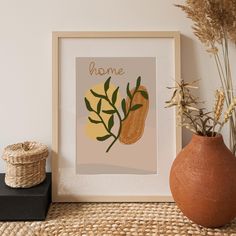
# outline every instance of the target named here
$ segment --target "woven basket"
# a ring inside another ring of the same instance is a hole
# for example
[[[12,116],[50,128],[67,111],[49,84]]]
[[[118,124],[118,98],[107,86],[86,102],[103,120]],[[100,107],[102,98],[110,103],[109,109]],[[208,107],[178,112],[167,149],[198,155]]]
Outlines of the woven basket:
[[[13,188],[28,188],[36,185],[44,181],[46,177],[45,169],[46,163],[46,159],[48,155],[48,149],[46,145],[36,142],[25,142],[23,143],[19,143],[7,146],[4,150],[2,157],[6,162],[5,184]]]

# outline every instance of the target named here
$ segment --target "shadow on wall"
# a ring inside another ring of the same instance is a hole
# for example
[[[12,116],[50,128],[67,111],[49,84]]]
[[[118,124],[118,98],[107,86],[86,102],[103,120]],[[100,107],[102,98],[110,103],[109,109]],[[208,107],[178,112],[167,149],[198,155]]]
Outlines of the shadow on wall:
[[[181,35],[181,71],[182,79],[183,79],[187,82],[189,82],[200,79],[200,76],[198,72],[199,70],[199,65],[198,65],[196,56],[197,54],[196,42],[191,38],[188,37],[184,35]],[[183,127],[183,132],[182,139],[183,147],[188,144],[191,138],[192,134],[191,132],[184,128]],[[200,91],[198,90],[197,89],[195,95],[200,97]]]

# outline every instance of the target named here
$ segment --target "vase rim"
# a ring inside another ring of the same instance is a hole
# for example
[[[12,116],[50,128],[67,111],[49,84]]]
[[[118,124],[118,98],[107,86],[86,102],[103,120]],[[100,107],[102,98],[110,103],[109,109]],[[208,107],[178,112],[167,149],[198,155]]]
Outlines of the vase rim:
[[[222,134],[217,134],[217,135],[212,137],[210,136],[202,136],[197,134],[194,134],[193,133],[192,138],[196,140],[209,141],[219,141],[223,140],[223,138]]]

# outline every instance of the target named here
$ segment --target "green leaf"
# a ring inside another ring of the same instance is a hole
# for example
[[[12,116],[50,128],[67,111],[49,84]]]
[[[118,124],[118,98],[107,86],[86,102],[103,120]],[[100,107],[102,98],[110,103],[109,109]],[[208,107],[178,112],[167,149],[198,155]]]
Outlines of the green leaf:
[[[99,141],[104,141],[111,137],[113,135],[110,134],[100,137],[95,138]]]
[[[144,105],[140,104],[135,104],[135,105],[131,107],[131,111],[134,111],[138,109]]]
[[[104,98],[105,100],[106,96],[104,95],[102,95],[97,93],[91,89],[90,88],[90,92],[96,97],[100,98]]]
[[[102,110],[103,113],[109,114],[113,114],[117,111],[113,110]]]
[[[149,96],[148,98],[148,94],[147,91],[142,90],[141,92],[140,90],[141,95],[146,99],[148,100]]]
[[[97,112],[99,115],[101,110],[101,106],[102,102],[101,104],[102,100],[103,99],[100,99],[97,105]]]
[[[126,90],[127,94],[130,99],[132,98],[132,95],[129,88],[129,84],[128,82]]]
[[[118,86],[114,92],[113,91],[112,98],[112,104],[114,105],[116,103],[118,91],[119,89],[119,88]]]
[[[109,118],[108,125],[108,130],[110,131],[114,124],[114,115],[113,115]]]
[[[127,112],[126,109],[126,100],[124,99],[123,98],[121,104],[124,115],[125,117]]]
[[[141,77],[140,75],[137,79],[136,84],[136,89],[137,91],[141,83]]]
[[[92,107],[91,107],[90,103],[86,97],[84,98],[86,106],[88,110],[89,111],[93,111]]]
[[[101,121],[95,120],[90,117],[88,117],[89,121],[92,123],[96,124],[103,123]]]
[[[109,88],[110,84],[111,77],[110,77],[105,81],[104,85],[104,89],[106,93],[107,92]]]

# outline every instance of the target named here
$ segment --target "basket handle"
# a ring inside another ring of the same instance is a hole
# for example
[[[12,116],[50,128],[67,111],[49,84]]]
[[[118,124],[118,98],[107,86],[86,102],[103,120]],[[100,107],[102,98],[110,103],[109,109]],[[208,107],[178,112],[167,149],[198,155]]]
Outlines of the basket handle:
[[[30,142],[26,142],[22,143],[22,149],[25,151],[29,151],[30,148],[29,147]]]

